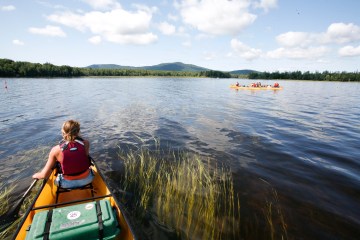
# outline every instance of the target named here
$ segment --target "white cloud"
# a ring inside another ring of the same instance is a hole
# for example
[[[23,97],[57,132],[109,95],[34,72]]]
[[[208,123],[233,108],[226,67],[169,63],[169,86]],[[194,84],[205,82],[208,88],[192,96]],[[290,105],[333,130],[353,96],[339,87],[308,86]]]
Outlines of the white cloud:
[[[119,4],[116,0],[81,0],[84,2],[88,4],[95,9],[101,10],[105,10],[117,8],[121,8],[120,2]]]
[[[360,44],[358,47],[350,46],[346,46],[341,48],[338,52],[340,56],[347,57],[351,57],[360,56]]]
[[[103,41],[102,40],[101,36],[94,36],[90,38],[87,40],[91,43],[97,45],[95,44],[99,44]]]
[[[176,31],[176,27],[173,25],[166,22],[163,22],[159,24],[159,30],[165,35],[171,35],[175,33]]]
[[[66,35],[60,27],[48,25],[44,28],[37,28],[33,27],[29,28],[29,32],[35,34],[43,35],[47,36],[60,37],[65,37]]]
[[[360,27],[352,23],[347,24],[343,23],[332,23],[328,28],[326,33],[325,34],[325,40],[330,41],[328,42],[342,43],[346,43],[355,41],[360,40]]]
[[[183,26],[179,26],[181,27],[178,27],[178,33],[182,35],[186,35],[186,30]]]
[[[158,10],[158,8],[156,7],[149,7],[143,4],[132,4],[133,7],[139,10],[140,10],[151,13],[152,14],[157,12]]]
[[[254,4],[256,8],[261,8],[265,10],[266,11],[267,11],[272,8],[276,8],[277,6],[277,0],[262,0],[259,2],[254,3]]]
[[[231,44],[232,49],[241,57],[247,60],[252,60],[260,57],[262,53],[261,49],[258,49],[252,48],[246,45],[240,41],[236,39],[232,39],[230,44]],[[233,54],[231,54],[227,56],[231,56]]]
[[[6,6],[0,6],[1,11],[12,11],[16,9],[16,7],[12,5],[8,5]]]
[[[17,39],[16,39],[11,42],[15,45],[23,46],[24,44],[25,43]]]
[[[185,47],[191,47],[192,45],[191,41],[187,40],[187,41],[182,42],[182,45]]]
[[[152,17],[153,9],[138,9],[134,12],[126,11],[120,8],[104,12],[96,11],[80,14],[70,12],[66,12],[54,14],[47,17],[50,21],[62,24],[69,27],[74,28],[80,31],[89,31],[94,34],[100,36],[104,40],[116,43],[127,44],[148,44],[157,40],[157,36],[150,32],[149,33],[150,24]]]
[[[277,42],[284,47],[307,47],[311,45],[317,45],[333,43],[341,44],[360,40],[360,27],[351,23],[347,24],[343,23],[333,23],[328,27],[326,32],[317,33],[303,32],[292,32],[292,31],[281,34],[276,37]]]
[[[145,45],[156,41],[157,40],[157,36],[151,33],[142,33],[144,34],[139,33],[141,34],[137,34],[119,35],[115,34],[106,36],[107,40],[111,42],[123,44],[128,44]]]
[[[331,44],[337,44],[339,45],[360,40],[360,27],[352,23],[334,23],[328,26],[326,31],[318,33],[302,32],[287,32],[279,35],[275,38],[281,47],[267,53],[267,56],[271,58],[277,58],[306,59],[312,59],[321,58],[331,50],[327,46]],[[359,56],[359,47],[346,46],[341,48],[338,52],[339,56]]]
[[[294,48],[279,48],[275,50],[267,52],[267,56],[270,58],[280,59],[280,58],[301,59],[310,59],[319,58],[325,55],[329,50],[327,47],[321,46],[320,47],[316,47],[302,48],[298,47]]]
[[[202,32],[215,35],[223,35],[227,34],[231,35],[235,35],[254,22],[257,16],[249,12],[250,0],[230,0],[232,1],[224,0],[183,0],[175,5],[180,11],[183,22],[193,27]]]
[[[167,16],[169,20],[176,21],[174,22],[178,21],[178,16],[172,14],[168,14],[168,16]]]
[[[277,42],[282,46],[285,47],[304,47],[308,46],[314,42],[314,38],[316,38],[313,34],[304,32],[286,32],[288,33],[281,34],[276,37]]]

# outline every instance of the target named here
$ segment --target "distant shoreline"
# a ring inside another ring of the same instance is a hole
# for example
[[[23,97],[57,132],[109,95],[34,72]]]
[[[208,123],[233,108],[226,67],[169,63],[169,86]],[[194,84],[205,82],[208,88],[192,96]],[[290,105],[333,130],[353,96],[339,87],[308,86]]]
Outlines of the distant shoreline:
[[[265,80],[301,80],[324,81],[358,82],[360,82],[360,72],[331,72],[327,71],[314,73],[297,71],[291,72],[257,72],[255,71],[248,74],[232,74],[229,72],[217,71],[213,70],[195,71],[158,70],[134,69],[124,69],[82,68],[66,66],[67,65],[58,66],[48,63],[43,64],[26,62],[18,62],[8,59],[0,59],[0,78],[66,78],[89,77],[165,77],[214,78],[235,78],[242,79]]]

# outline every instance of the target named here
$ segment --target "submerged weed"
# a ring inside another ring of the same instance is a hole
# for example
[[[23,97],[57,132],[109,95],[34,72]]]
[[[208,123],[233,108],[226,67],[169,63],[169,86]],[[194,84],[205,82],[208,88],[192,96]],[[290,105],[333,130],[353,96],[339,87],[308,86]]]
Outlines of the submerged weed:
[[[18,218],[13,222],[9,223],[9,225],[1,232],[0,233],[0,239],[10,239],[11,237],[14,233],[20,222],[22,218],[23,212],[24,214],[33,201],[37,191],[38,191],[40,187],[39,183],[33,187],[33,188],[31,192],[28,197],[24,200],[19,211],[19,218]],[[3,190],[0,191],[0,202],[2,203],[0,209],[0,215],[3,215],[7,213],[11,207],[11,201],[10,196],[14,191],[17,186],[18,185],[9,185],[11,186],[7,188],[2,186]]]
[[[234,190],[232,176],[230,171],[224,168],[211,168],[209,161],[204,163],[200,156],[188,153],[180,152],[169,152],[165,153],[158,150],[152,151],[146,148],[141,148],[137,151],[129,151],[128,153],[120,152],[120,159],[124,160],[125,168],[125,175],[124,184],[126,188],[138,194],[137,198],[138,200],[137,205],[143,213],[147,210],[157,217],[159,221],[173,228],[179,237],[187,239],[219,239],[223,238],[230,239],[240,239],[240,202],[238,196],[234,196]]]
[[[3,189],[0,192],[0,202],[3,204],[0,204],[0,215],[2,215],[6,213],[9,208],[10,193],[16,188],[16,185],[12,185],[14,186],[7,187],[1,186],[0,189]]]

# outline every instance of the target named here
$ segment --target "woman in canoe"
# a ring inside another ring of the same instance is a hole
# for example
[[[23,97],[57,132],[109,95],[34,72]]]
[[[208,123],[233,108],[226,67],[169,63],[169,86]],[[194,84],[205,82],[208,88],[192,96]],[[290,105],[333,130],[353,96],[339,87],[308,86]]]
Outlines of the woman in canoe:
[[[43,179],[48,177],[58,162],[61,167],[59,167],[60,172],[55,180],[55,184],[64,188],[77,188],[88,184],[92,182],[94,175],[90,168],[89,151],[90,146],[88,141],[83,139],[79,136],[80,130],[80,123],[73,120],[67,120],[62,127],[62,133],[63,139],[60,144],[53,147],[50,152],[47,162],[42,170],[32,176],[35,179]]]

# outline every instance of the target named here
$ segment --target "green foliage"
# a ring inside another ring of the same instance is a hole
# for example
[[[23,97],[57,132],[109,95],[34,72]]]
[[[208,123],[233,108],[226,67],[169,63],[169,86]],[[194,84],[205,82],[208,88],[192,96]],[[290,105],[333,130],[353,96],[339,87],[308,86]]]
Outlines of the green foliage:
[[[189,65],[180,65],[183,67],[181,71],[165,70],[154,70],[135,68],[83,68],[71,67],[66,65],[58,66],[48,63],[43,64],[24,62],[18,62],[8,59],[0,59],[0,77],[66,77],[99,76],[112,76],[117,77],[140,76],[149,77],[153,76],[160,77],[196,77],[219,78],[237,78],[260,79],[278,79],[301,80],[332,81],[360,81],[360,72],[327,72],[329,71],[310,73],[309,71],[305,72],[298,71],[290,72],[257,72],[248,70],[249,74],[248,75],[240,74],[235,74],[227,72],[209,70],[201,71],[184,71],[184,69],[194,69]]]
[[[42,64],[25,62],[17,62],[7,59],[0,59],[0,77],[75,77],[84,76],[84,74],[80,68],[76,68],[68,66],[56,66],[49,63]]]
[[[172,71],[158,70],[136,69],[128,69],[120,68],[122,69],[100,68],[81,68],[66,66],[58,66],[48,63],[43,64],[24,62],[17,62],[7,59],[0,59],[0,77],[71,77],[94,76],[112,76],[116,77],[123,76],[142,76],[179,77],[213,77],[218,78],[231,77],[231,74],[218,71],[205,71],[201,72],[189,71]]]
[[[292,72],[281,72],[281,73],[277,71],[278,72],[271,72],[273,73],[265,72],[254,72],[249,74],[248,77],[250,79],[277,79],[300,80],[304,80],[327,81],[343,81],[341,82],[350,81],[360,81],[360,73],[358,72],[336,72],[330,73],[332,72],[325,71],[321,73],[320,72],[310,73],[309,71],[305,72],[298,71]]]
[[[229,73],[218,71],[208,70],[210,71],[204,71],[200,72],[200,76],[204,77],[217,78],[230,78],[232,77],[230,73]]]

